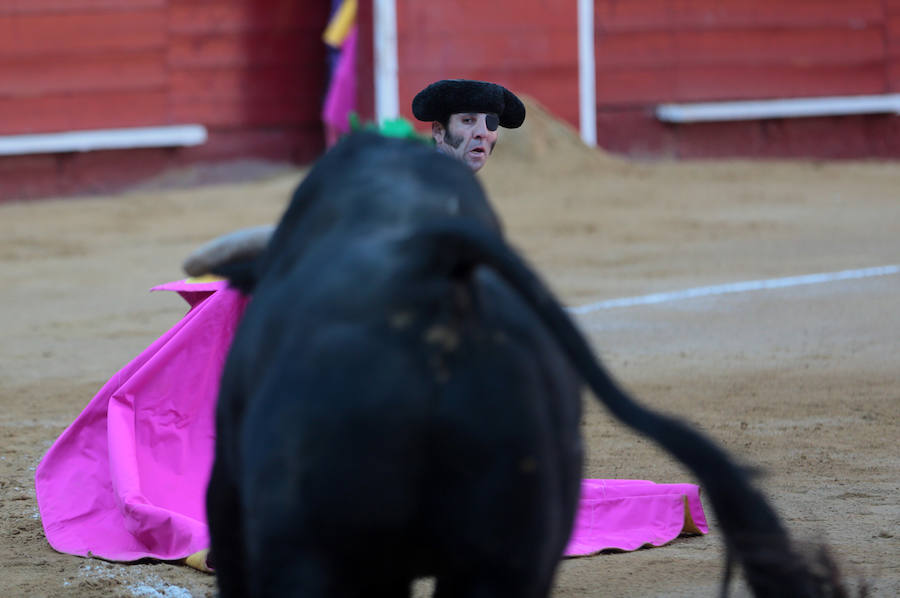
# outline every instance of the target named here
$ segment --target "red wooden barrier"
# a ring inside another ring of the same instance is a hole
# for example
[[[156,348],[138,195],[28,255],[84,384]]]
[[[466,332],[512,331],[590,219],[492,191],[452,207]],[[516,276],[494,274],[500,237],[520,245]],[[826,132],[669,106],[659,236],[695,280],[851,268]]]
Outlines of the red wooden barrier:
[[[0,4],[0,135],[194,123],[204,124],[210,130],[207,144],[194,148],[129,150],[34,157],[0,157],[0,199],[86,191],[106,191],[166,168],[198,161],[260,156],[281,161],[308,162],[320,153],[324,145],[319,115],[327,76],[326,50],[321,37],[329,15],[328,3],[284,0],[30,0]]]
[[[129,177],[196,161],[251,156],[306,162],[324,147],[319,114],[327,75],[326,51],[320,37],[328,19],[329,3],[277,0],[22,0],[0,3],[0,135],[200,122],[209,128],[209,143],[196,148],[98,152],[94,155],[0,157],[0,198],[112,189]],[[640,156],[802,156],[835,157],[900,156],[899,118],[885,115],[668,126],[655,120],[653,109],[660,103],[900,92],[900,0],[640,0],[594,0],[598,142],[609,150]],[[465,77],[495,81],[534,97],[573,126],[579,125],[576,3],[523,0],[505,2],[396,0],[398,22],[399,100],[402,115],[411,117],[410,102],[417,90],[442,77]],[[362,118],[374,117],[372,1],[359,1],[358,106]],[[111,183],[103,188],[104,167]]]

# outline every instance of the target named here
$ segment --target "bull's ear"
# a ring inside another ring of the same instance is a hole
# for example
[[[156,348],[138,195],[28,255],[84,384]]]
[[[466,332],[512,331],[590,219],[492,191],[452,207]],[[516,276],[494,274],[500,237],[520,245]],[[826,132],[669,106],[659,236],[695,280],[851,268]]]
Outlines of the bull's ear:
[[[224,277],[229,281],[229,285],[247,296],[252,293],[258,281],[258,275],[257,271],[258,259],[254,258],[253,259],[235,260],[215,265],[211,273]]]

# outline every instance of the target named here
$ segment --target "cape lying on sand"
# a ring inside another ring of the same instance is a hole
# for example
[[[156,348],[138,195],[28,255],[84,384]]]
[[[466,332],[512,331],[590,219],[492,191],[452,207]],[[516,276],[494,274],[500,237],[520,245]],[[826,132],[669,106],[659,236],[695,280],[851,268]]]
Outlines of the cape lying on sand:
[[[118,372],[104,386],[49,450],[35,471],[36,495],[45,532],[51,546],[61,552],[118,561],[145,559],[178,560],[208,548],[209,540],[205,514],[205,493],[213,457],[214,411],[220,376],[232,337],[247,300],[220,280],[190,279],[157,286],[153,290],[177,291],[191,306],[186,316]],[[586,479],[582,485],[582,493],[573,533],[566,551],[567,556],[589,555],[607,549],[629,550],[665,544],[683,533],[707,533],[708,529],[696,484],[656,484],[650,481]]]

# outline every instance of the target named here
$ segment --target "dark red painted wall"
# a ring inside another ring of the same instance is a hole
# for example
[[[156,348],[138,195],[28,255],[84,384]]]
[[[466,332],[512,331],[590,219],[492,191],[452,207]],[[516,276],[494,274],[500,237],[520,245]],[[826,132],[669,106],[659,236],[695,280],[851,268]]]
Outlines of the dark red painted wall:
[[[119,126],[160,124],[168,121],[167,104],[166,28],[167,8],[165,0],[133,0],[126,10],[116,8],[116,3],[93,0],[73,0],[69,3],[36,0],[32,2],[6,2],[0,5],[0,131],[4,134],[30,133],[105,127],[111,122]]]
[[[374,88],[373,7],[371,1],[362,0],[358,2],[357,23],[358,28],[356,73],[357,77],[357,87],[356,106],[358,114],[363,121],[369,121],[374,120],[375,110]]]
[[[323,147],[320,113],[327,77],[326,50],[321,38],[328,18],[329,2],[302,2],[288,0],[169,0],[169,55],[171,118],[178,122],[200,122],[211,129],[210,142],[196,151],[206,156],[223,157],[243,154],[304,162],[314,158]]]
[[[303,163],[315,158],[324,146],[319,112],[327,78],[326,52],[321,36],[328,19],[330,3],[289,0],[29,0],[25,2],[0,2],[0,135],[124,127],[199,123],[209,128],[209,142],[193,148],[129,150],[0,158],[0,199],[106,191],[174,166],[240,157],[255,157]]]
[[[900,156],[900,128],[896,117],[883,115],[675,125],[660,124],[652,114],[658,103],[894,93],[900,83],[900,0],[800,0],[792,2],[777,0],[645,0],[641,2],[595,0],[597,83],[598,142],[608,149],[633,155],[694,157],[699,156],[795,156],[840,157]]]
[[[401,114],[411,119],[411,101],[415,94],[429,83],[442,78],[468,78],[493,81],[504,85],[517,92],[533,96],[557,115],[577,126],[578,118],[577,6],[575,2],[558,2],[546,0],[519,0],[515,2],[485,2],[474,0],[460,0],[456,2],[424,2],[420,0],[397,0],[399,93]]]
[[[656,120],[653,109],[661,103],[895,93],[900,85],[900,0],[799,0],[787,3],[780,0],[594,0],[597,121],[598,143],[606,149],[630,155],[655,157],[780,156],[842,157],[900,156],[900,127],[895,116],[880,115],[677,125],[664,124]],[[494,80],[538,99],[557,115],[578,127],[577,17],[575,2],[528,1],[483,3],[470,0],[454,3],[397,0],[399,59],[399,94],[402,114],[411,117],[409,103],[416,92],[430,82],[446,76]]]

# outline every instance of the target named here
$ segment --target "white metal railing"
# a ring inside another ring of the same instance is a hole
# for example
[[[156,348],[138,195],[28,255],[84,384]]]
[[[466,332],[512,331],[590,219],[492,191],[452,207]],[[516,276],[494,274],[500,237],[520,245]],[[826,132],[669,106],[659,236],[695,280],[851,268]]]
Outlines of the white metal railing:
[[[676,123],[747,120],[779,118],[813,117],[864,114],[880,114],[889,113],[900,114],[900,94],[821,97],[742,101],[735,101],[671,104],[663,104],[656,107],[656,116],[660,121]]]
[[[196,124],[183,125],[74,131],[38,134],[28,134],[0,136],[0,155],[12,155],[92,151],[99,150],[191,146],[202,144],[207,140],[207,131],[204,126]]]

